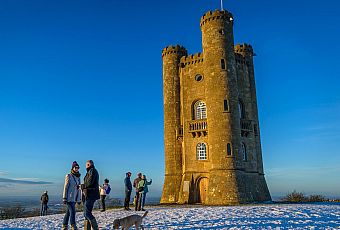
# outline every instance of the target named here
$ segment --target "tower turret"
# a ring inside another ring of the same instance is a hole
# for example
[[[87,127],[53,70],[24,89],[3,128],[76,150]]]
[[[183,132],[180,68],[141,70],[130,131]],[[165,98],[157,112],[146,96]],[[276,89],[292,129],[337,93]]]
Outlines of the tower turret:
[[[236,76],[234,49],[233,24],[233,17],[231,13],[219,10],[206,13],[201,19],[201,26],[203,47],[203,51],[205,67],[204,76],[206,80],[206,90],[207,112],[209,148],[211,163],[207,204],[236,203],[244,202],[244,189],[242,183],[241,175],[238,171],[241,167],[240,162],[242,162],[239,152],[240,140],[240,116],[238,110],[238,90]],[[229,105],[225,109],[225,103]]]
[[[165,177],[163,191],[161,199],[161,203],[173,203],[177,202],[182,178],[182,158],[181,143],[179,139],[181,133],[180,114],[180,89],[179,68],[180,58],[187,55],[187,50],[183,47],[178,45],[176,46],[169,46],[162,50],[163,66],[163,87],[164,109],[164,139],[165,147],[164,145],[165,155]]]

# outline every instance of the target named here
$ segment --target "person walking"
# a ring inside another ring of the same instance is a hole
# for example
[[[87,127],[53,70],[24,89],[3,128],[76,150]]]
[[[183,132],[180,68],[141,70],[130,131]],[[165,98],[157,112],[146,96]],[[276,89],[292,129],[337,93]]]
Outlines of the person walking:
[[[40,215],[43,216],[47,215],[47,211],[48,207],[47,205],[49,200],[48,191],[46,191],[42,194],[41,199],[41,210]]]
[[[104,212],[106,209],[105,202],[106,196],[110,193],[111,189],[109,184],[109,180],[105,178],[104,183],[99,189],[100,189],[100,198],[101,208],[101,212]]]
[[[79,228],[77,228],[75,219],[76,211],[75,207],[76,203],[80,204],[81,200],[81,194],[80,185],[81,183],[80,178],[81,174],[79,172],[79,165],[75,160],[72,164],[71,171],[70,173],[66,174],[65,178],[63,194],[63,203],[68,206],[63,220],[62,230],[67,230],[68,228],[68,222],[70,222],[72,230],[76,230]]]
[[[127,210],[132,210],[129,207],[130,200],[131,196],[132,188],[132,184],[130,179],[131,175],[131,172],[127,172],[126,174],[126,178],[124,180],[125,188],[125,192],[124,209]]]
[[[137,175],[138,177],[134,180],[133,184],[133,188],[134,187],[136,191],[135,200],[135,211],[139,210],[138,209],[139,194],[138,187],[137,189],[138,184],[142,179],[142,173],[138,173]]]
[[[140,183],[144,183],[143,184],[139,186],[143,187],[142,191],[141,192],[141,210],[144,211],[145,211],[144,208],[145,204],[146,194],[147,194],[149,190],[148,189],[148,185],[151,185],[152,184],[152,180],[151,178],[149,182],[148,183],[146,176],[147,175],[143,175],[142,177],[142,181],[138,182]]]
[[[92,213],[93,207],[96,200],[100,199],[99,186],[99,176],[98,172],[95,168],[94,163],[91,159],[86,162],[86,168],[87,172],[84,178],[84,184],[82,184],[82,189],[84,197],[84,206],[83,208],[85,220],[84,221],[84,230],[91,230],[91,226],[93,230],[98,230],[98,225],[96,220]]]

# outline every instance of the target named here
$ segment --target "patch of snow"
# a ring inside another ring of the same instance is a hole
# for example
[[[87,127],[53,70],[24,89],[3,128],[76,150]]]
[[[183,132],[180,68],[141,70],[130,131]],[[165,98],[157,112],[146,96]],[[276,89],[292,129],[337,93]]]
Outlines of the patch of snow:
[[[267,204],[265,205],[251,205],[239,206],[217,207],[201,206],[179,207],[153,206],[148,209],[149,213],[142,222],[145,229],[340,229],[340,205],[326,204]],[[0,221],[0,229],[50,229],[60,229],[62,224],[63,214],[39,217],[6,220]],[[141,215],[145,212],[124,211],[120,209],[116,209],[103,212],[99,212],[95,211],[94,214],[101,229],[113,229],[112,226],[114,219],[137,213]],[[78,229],[83,229],[83,218],[82,213],[77,213],[76,217]]]

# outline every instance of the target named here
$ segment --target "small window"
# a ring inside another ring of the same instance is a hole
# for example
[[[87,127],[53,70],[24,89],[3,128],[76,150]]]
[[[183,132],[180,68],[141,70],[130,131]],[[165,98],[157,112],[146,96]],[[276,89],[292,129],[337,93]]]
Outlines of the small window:
[[[254,135],[257,136],[258,136],[258,128],[257,124],[254,124]]]
[[[203,76],[199,74],[195,76],[195,80],[198,81],[202,81],[203,80]]]
[[[228,112],[229,110],[229,105],[228,100],[225,99],[224,102],[224,112]]]
[[[240,118],[243,119],[245,118],[245,111],[243,102],[240,100],[239,101],[239,106],[238,106]]]
[[[247,161],[247,153],[245,144],[242,142],[241,145],[241,152],[243,160],[243,161]]]
[[[198,143],[197,146],[197,150],[196,148],[197,154],[197,160],[205,160],[207,159],[206,144],[204,143]]]
[[[221,69],[225,70],[226,68],[225,59],[221,59]]]
[[[229,142],[227,145],[227,155],[230,156],[232,155],[231,145]]]

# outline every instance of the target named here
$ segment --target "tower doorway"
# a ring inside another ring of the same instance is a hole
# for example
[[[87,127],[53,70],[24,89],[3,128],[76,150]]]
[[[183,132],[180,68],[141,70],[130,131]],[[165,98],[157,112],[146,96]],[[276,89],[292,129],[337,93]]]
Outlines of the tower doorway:
[[[197,198],[198,203],[205,204],[206,202],[208,186],[208,178],[201,178],[200,180],[199,178],[198,185],[198,194]]]

